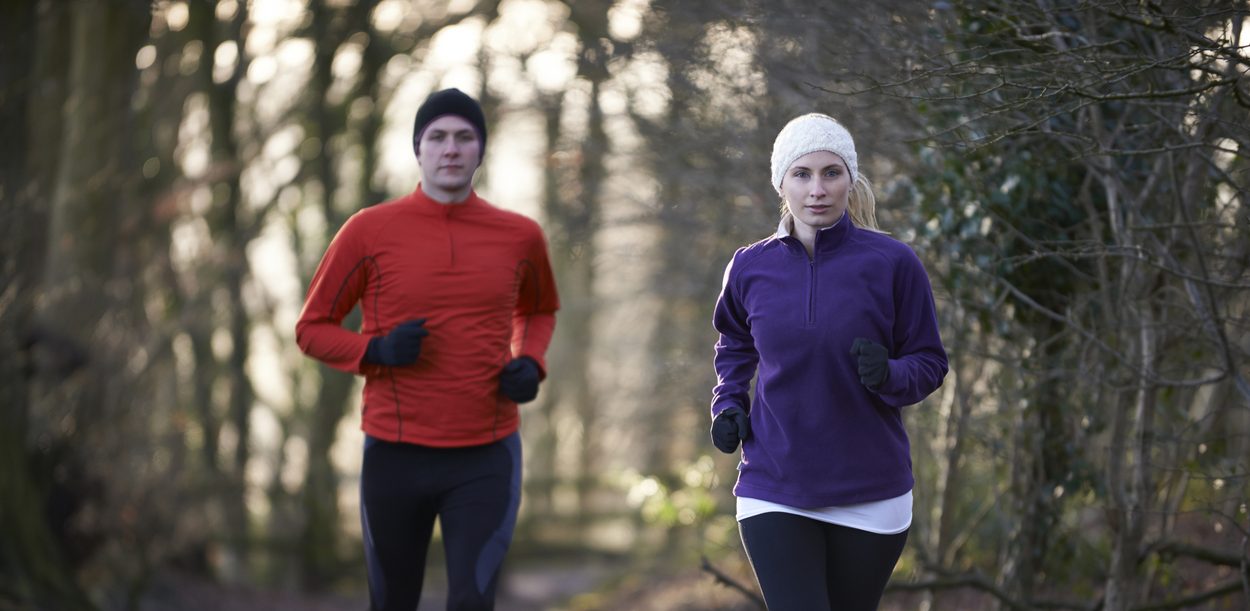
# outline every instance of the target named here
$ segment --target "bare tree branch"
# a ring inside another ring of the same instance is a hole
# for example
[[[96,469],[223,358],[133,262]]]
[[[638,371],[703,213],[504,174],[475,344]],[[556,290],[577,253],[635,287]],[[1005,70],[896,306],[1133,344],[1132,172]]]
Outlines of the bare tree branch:
[[[1235,567],[1241,567],[1246,560],[1246,553],[1240,552],[1217,550],[1207,547],[1174,540],[1163,540],[1154,543],[1144,549],[1141,559],[1143,562],[1149,554],[1172,555],[1189,557],[1215,565]]]
[[[1140,605],[1133,607],[1132,611],[1167,611],[1197,606],[1202,603],[1228,596],[1239,591],[1243,588],[1242,578],[1236,578],[1223,583],[1206,591],[1160,603]]]
[[[714,577],[717,582],[739,592],[745,597],[761,609],[766,609],[766,604],[762,597],[753,590],[742,585],[737,581],[712,565],[706,556],[701,556],[701,569]]]

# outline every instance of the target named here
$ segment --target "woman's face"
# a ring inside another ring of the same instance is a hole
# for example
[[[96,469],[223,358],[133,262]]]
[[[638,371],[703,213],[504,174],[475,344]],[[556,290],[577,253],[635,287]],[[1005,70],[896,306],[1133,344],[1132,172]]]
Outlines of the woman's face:
[[[826,151],[817,151],[798,158],[787,171],[782,180],[782,193],[788,208],[796,223],[800,223],[814,230],[834,225],[847,209],[851,184],[849,172],[843,159],[837,154]]]

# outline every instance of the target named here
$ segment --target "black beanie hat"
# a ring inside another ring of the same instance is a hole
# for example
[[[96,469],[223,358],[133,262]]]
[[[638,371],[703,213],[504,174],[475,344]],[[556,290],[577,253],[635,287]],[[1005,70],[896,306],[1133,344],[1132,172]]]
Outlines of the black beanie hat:
[[[484,155],[486,143],[486,129],[484,113],[476,100],[456,88],[449,88],[432,93],[422,104],[417,112],[414,124],[413,141],[414,153],[418,150],[422,133],[429,123],[442,116],[455,115],[465,119],[477,130],[481,143],[479,162]]]

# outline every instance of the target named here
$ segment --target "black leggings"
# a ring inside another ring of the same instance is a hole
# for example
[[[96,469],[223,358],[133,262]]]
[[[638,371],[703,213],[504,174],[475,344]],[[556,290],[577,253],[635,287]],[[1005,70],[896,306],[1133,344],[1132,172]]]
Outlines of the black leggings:
[[[436,517],[440,523],[446,555],[448,590],[447,610],[484,611],[493,609],[497,581],[504,556],[510,544],[520,499],[521,444],[517,433],[488,445],[459,448],[433,448],[366,438],[361,478],[361,513],[372,611],[415,611],[421,596],[426,559]]]
[[[744,519],[739,523],[743,542],[768,607],[769,611],[870,611],[876,609],[889,578],[906,542],[908,532],[883,535],[823,522],[802,516],[780,512],[769,512]]]

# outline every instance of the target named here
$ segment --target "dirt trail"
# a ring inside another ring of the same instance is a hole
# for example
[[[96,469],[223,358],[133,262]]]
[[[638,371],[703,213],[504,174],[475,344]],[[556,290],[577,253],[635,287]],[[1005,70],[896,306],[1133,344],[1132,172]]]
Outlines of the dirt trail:
[[[363,589],[358,592],[315,593],[261,589],[253,587],[230,587],[181,574],[165,574],[158,578],[141,603],[140,611],[360,611],[368,607],[368,594]],[[595,589],[612,576],[616,569],[603,563],[584,563],[575,565],[519,567],[505,572],[496,607],[500,611],[546,611],[558,607],[569,598]],[[428,577],[419,611],[440,611],[445,608],[445,578],[433,571]]]

